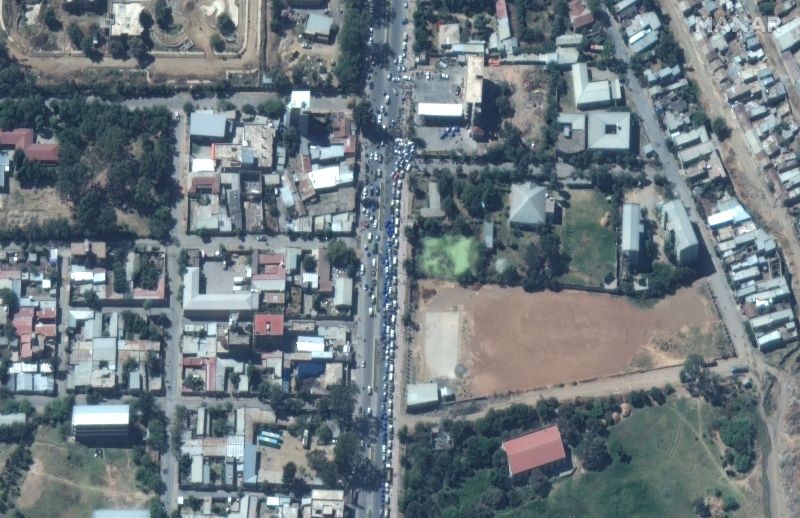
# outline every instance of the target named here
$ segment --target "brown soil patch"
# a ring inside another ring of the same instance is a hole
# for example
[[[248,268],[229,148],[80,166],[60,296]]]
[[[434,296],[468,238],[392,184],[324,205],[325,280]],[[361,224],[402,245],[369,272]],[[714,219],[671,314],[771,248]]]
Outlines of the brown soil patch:
[[[435,289],[438,293],[420,308],[419,322],[425,322],[425,313],[458,309],[462,315],[458,362],[465,370],[463,396],[485,395],[558,384],[617,374],[631,369],[655,367],[682,362],[683,354],[671,354],[653,345],[688,328],[706,329],[716,324],[716,316],[700,288],[687,288],[649,308],[636,306],[623,297],[572,291],[527,294],[522,290],[487,286],[475,291],[435,282],[425,282],[421,289]],[[418,375],[423,379],[426,373],[436,371],[425,366],[423,361],[418,364]],[[418,335],[417,344],[425,344],[424,331]],[[430,355],[420,354],[418,360]],[[453,346],[441,343],[438,347]]]

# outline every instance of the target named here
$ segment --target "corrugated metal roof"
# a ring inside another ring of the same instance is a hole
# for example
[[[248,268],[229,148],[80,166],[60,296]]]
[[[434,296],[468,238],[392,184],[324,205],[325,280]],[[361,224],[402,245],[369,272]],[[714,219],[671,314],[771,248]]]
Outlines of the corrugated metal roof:
[[[72,423],[73,427],[77,426],[120,425],[127,425],[130,421],[130,405],[75,405],[73,408]]]

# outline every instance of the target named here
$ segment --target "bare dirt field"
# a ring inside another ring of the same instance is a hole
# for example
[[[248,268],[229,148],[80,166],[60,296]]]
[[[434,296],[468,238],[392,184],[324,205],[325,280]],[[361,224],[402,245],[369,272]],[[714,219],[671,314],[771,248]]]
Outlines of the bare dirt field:
[[[422,301],[419,321],[424,325],[417,339],[416,378],[420,382],[444,377],[457,384],[462,397],[486,395],[583,380],[638,369],[680,364],[689,352],[698,352],[713,358],[718,355],[720,337],[718,320],[702,287],[687,288],[649,308],[638,306],[621,297],[573,291],[527,294],[522,290],[486,286],[477,291],[461,288],[450,283],[427,281],[421,284]],[[459,359],[456,367],[441,360],[455,356]],[[459,320],[458,327],[451,324],[455,314]]]
[[[527,141],[536,141],[540,136],[541,129],[544,124],[544,111],[546,107],[547,93],[546,74],[534,68],[525,66],[508,66],[498,67],[486,66],[484,70],[485,79],[498,83],[507,83],[514,89],[511,98],[514,114],[511,121],[522,133]]]
[[[34,221],[42,222],[60,217],[71,219],[70,207],[64,203],[54,188],[22,189],[16,179],[10,179],[9,184],[9,194],[0,195],[0,225],[8,228],[17,227],[23,227],[27,224]]]

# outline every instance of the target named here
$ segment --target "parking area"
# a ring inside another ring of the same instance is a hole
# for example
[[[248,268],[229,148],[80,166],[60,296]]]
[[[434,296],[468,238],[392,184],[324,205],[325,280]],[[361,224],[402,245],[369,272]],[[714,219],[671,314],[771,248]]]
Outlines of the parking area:
[[[436,64],[417,68],[413,74],[415,98],[415,103],[431,103],[454,104],[464,103],[464,95],[467,67],[453,62],[442,60]],[[465,104],[465,119],[459,123],[446,123],[430,125],[416,116],[415,121],[415,130],[417,137],[425,141],[425,151],[432,153],[445,153],[454,149],[469,153],[475,152],[478,147],[469,134],[468,119],[470,115]]]

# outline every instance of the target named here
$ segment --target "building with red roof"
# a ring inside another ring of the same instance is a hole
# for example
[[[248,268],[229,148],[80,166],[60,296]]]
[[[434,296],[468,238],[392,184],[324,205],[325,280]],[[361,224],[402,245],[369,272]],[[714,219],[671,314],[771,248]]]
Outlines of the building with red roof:
[[[0,146],[23,151],[27,159],[52,164],[57,163],[59,158],[59,146],[56,144],[41,144],[35,143],[34,130],[27,128],[20,128],[10,131],[0,131]]]
[[[573,0],[568,3],[569,9],[569,13],[571,22],[575,31],[578,31],[584,28],[593,25],[595,21],[594,16],[582,0]]]
[[[517,476],[538,468],[547,470],[565,466],[567,455],[561,434],[557,426],[553,425],[535,431],[526,433],[502,442],[502,449],[506,452],[510,476]]]
[[[281,341],[284,335],[284,314],[279,314],[258,313],[254,315],[253,326],[253,332],[255,345],[263,347],[276,344]]]

